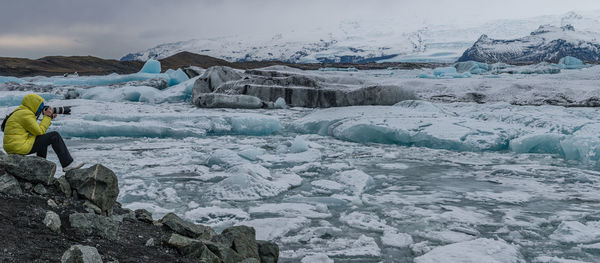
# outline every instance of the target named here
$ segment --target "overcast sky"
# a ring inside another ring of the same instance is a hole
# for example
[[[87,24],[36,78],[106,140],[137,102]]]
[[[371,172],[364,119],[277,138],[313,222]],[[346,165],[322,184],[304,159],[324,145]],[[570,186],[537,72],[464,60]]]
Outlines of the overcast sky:
[[[333,26],[347,20],[360,19],[364,20],[392,18],[403,22],[397,26],[410,28],[423,23],[435,24],[472,23],[496,19],[524,18],[550,14],[560,14],[575,10],[600,10],[600,0],[509,0],[495,1],[473,0],[316,0],[87,0],[0,0],[0,56],[37,58],[49,55],[89,55],[117,59],[129,52],[139,51],[163,43],[190,39],[232,35],[254,34],[267,36],[296,29]]]

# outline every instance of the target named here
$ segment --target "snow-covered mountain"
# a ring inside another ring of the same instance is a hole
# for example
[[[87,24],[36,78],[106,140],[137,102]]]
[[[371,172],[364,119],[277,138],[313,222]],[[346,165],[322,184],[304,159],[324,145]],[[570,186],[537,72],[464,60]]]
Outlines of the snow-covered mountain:
[[[573,56],[585,61],[600,61],[600,34],[594,32],[584,31],[576,31],[574,27],[570,25],[559,27],[548,25],[542,25],[528,36],[516,39],[504,40],[492,39],[484,34],[477,40],[471,48],[467,49],[458,61],[467,61],[471,60],[489,63],[499,62],[510,63],[535,63],[545,61],[557,61],[561,58],[567,56]]]
[[[495,20],[483,23],[457,24],[447,24],[439,25],[424,23],[420,25],[408,25],[401,19],[379,19],[346,21],[330,27],[307,28],[301,30],[295,29],[266,36],[244,34],[214,38],[201,38],[158,45],[149,49],[125,55],[121,60],[136,60],[161,59],[183,51],[212,56],[230,61],[275,60],[297,63],[336,62],[351,62],[358,63],[374,61],[379,62],[454,62],[483,34],[496,39],[514,39],[530,33],[541,25],[550,25],[558,27],[572,25],[580,31],[600,31],[600,10],[581,13],[570,12],[562,15],[549,15],[525,19]]]

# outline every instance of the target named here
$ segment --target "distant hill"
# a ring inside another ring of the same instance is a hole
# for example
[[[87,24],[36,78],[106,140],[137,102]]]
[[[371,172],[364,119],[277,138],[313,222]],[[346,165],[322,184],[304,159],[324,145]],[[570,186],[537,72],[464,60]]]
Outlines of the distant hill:
[[[76,72],[80,75],[105,75],[113,73],[122,74],[129,74],[137,72],[142,68],[144,62],[140,61],[121,61],[109,59],[105,59],[89,56],[52,56],[33,60],[24,58],[4,58],[0,57],[0,76],[13,76],[17,77],[38,76],[53,76]],[[251,69],[265,67],[275,65],[285,65],[302,69],[310,70],[314,70],[325,67],[354,67],[358,69],[375,69],[398,68],[402,69],[429,68],[444,65],[439,63],[367,63],[362,64],[340,63],[324,63],[302,64],[287,63],[278,61],[262,61],[228,62],[224,60],[208,56],[187,52],[181,52],[171,56],[160,60],[163,71],[170,68],[172,69],[183,68],[191,66],[206,68],[213,66],[227,66],[242,69]]]
[[[587,62],[600,62],[600,34],[591,32],[580,31],[576,31],[574,27],[570,25],[566,25],[561,27],[542,25],[528,36],[516,39],[503,40],[491,39],[487,35],[483,35],[475,42],[473,46],[465,51],[458,61],[468,61],[470,60],[489,63],[502,62],[512,64],[534,63],[545,62],[556,62],[563,57],[568,56],[575,57]]]

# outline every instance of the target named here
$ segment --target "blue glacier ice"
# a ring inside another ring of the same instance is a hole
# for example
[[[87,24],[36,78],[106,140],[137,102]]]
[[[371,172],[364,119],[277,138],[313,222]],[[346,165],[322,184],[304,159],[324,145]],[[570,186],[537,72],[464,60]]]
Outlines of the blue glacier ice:
[[[472,74],[480,74],[485,73],[491,70],[492,66],[486,63],[485,63],[473,61],[468,61],[464,62],[461,62],[455,63],[454,67],[455,67],[457,72],[460,73],[468,72]]]
[[[16,77],[8,76],[0,76],[0,83],[9,82],[23,83],[24,81],[21,79]]]
[[[162,92],[152,87],[142,86],[127,86],[118,88],[114,88],[102,86],[84,89],[79,89],[80,97],[84,99],[103,101],[130,101],[135,102],[158,103],[164,102],[165,98]]]
[[[17,94],[5,93],[1,95],[0,96],[0,106],[18,106],[21,104],[22,100],[25,95],[25,93]],[[36,93],[46,100],[49,100],[61,98],[63,97],[55,94],[47,93]]]
[[[159,61],[158,60],[150,59],[148,60],[147,60],[142,68],[139,72],[139,73],[143,73],[156,74],[161,73],[161,65]]]
[[[450,75],[454,75],[457,73],[457,69],[453,67],[438,67],[440,68],[435,68],[433,71],[434,76],[441,77],[439,76]]]
[[[180,69],[175,70],[169,69],[164,73],[169,77],[168,87],[169,86],[171,86],[179,84],[189,80],[189,77]]]
[[[560,59],[558,65],[561,69],[579,69],[589,67],[589,66],[584,64],[583,61],[577,58],[571,56],[567,56]]]
[[[449,66],[451,67],[439,67],[434,69],[433,71],[433,75],[432,75],[425,73],[420,74],[416,77],[421,78],[431,79],[440,78],[444,79],[453,78],[468,78],[472,77],[471,73],[469,72],[457,73],[457,71],[455,67]]]

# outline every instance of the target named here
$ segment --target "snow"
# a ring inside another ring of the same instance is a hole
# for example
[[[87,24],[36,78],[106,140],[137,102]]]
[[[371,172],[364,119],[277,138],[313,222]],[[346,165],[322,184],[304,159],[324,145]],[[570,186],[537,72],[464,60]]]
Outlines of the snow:
[[[442,262],[456,263],[461,262],[471,262],[510,263],[525,262],[516,247],[509,244],[504,241],[482,238],[474,240],[456,243],[453,244],[435,248],[429,252],[422,256],[415,258],[415,263]]]
[[[319,253],[312,255],[303,257],[301,261],[301,263],[334,263],[334,260],[330,259],[326,254],[320,253]]]

